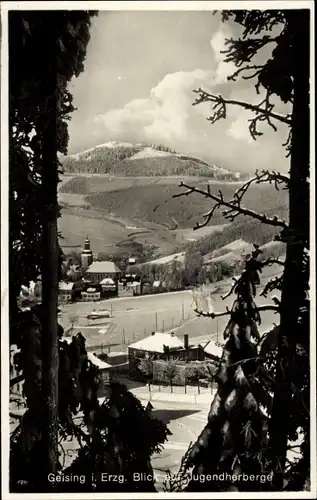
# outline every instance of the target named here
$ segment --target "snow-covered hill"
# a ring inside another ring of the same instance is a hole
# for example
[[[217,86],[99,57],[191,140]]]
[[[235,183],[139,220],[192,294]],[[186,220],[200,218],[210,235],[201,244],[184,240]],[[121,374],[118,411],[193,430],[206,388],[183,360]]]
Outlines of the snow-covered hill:
[[[126,142],[114,141],[109,141],[105,143],[75,154],[67,155],[61,159],[65,173],[86,173],[103,174],[107,173],[117,176],[126,176],[137,177],[150,176],[150,177],[187,175],[192,176],[206,177],[217,180],[237,181],[241,178],[241,174],[207,162],[199,158],[178,153],[170,149],[163,146],[150,145],[146,144],[134,144]]]

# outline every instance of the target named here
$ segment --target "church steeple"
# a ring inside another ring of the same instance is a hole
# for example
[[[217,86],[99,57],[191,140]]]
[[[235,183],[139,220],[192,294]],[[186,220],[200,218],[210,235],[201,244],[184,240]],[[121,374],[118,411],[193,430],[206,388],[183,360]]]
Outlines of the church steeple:
[[[84,243],[84,249],[81,255],[81,259],[82,267],[88,268],[90,265],[93,261],[93,256],[92,252],[90,248],[90,241],[88,237],[88,235],[86,235],[86,239]]]
[[[84,245],[84,250],[90,250],[90,241],[88,237],[88,235],[86,235],[86,239]]]

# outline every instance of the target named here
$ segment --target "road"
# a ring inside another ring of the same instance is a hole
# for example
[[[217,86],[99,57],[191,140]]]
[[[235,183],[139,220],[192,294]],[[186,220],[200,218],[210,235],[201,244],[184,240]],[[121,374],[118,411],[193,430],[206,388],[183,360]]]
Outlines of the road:
[[[163,487],[163,482],[166,477],[168,469],[172,474],[176,474],[179,469],[182,458],[186,452],[190,443],[195,442],[207,422],[209,406],[205,406],[200,408],[196,405],[187,403],[179,403],[175,402],[171,403],[155,401],[151,403],[154,406],[153,415],[165,422],[172,433],[167,442],[164,446],[164,450],[159,454],[153,456],[151,461],[157,481],[156,487],[158,491],[162,491]]]

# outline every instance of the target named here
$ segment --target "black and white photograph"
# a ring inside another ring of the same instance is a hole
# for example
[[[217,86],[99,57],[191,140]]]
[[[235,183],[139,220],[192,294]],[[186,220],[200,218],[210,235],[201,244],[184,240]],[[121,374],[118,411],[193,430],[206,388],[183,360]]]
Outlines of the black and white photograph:
[[[310,1],[233,1],[28,2],[1,2],[1,361],[2,493],[4,500],[30,498],[194,498],[310,498],[316,498],[316,351],[314,100],[314,3]]]

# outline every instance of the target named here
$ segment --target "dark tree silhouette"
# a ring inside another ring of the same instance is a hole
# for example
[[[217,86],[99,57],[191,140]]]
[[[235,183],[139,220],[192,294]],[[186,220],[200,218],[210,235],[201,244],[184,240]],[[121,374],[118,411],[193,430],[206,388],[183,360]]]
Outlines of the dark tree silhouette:
[[[9,67],[10,139],[11,204],[10,211],[14,219],[11,232],[12,258],[16,271],[21,273],[20,278],[13,274],[13,283],[11,304],[13,313],[17,310],[14,301],[22,281],[32,279],[40,270],[42,281],[42,308],[40,318],[41,327],[38,339],[42,346],[36,346],[41,354],[41,370],[39,374],[41,385],[40,404],[37,420],[40,426],[42,480],[48,485],[47,477],[50,472],[56,474],[58,461],[58,339],[57,306],[61,253],[58,244],[57,219],[59,212],[57,192],[59,160],[56,153],[67,153],[68,135],[66,121],[73,110],[72,97],[66,87],[73,76],[78,76],[82,70],[89,36],[91,14],[85,11],[79,12],[55,11],[51,12],[11,11],[9,15],[10,61]],[[29,204],[24,203],[29,198]]]
[[[56,475],[69,467],[64,462],[66,440],[77,440],[79,448],[85,443],[85,450],[80,452],[73,467],[78,469],[82,464],[82,474],[87,474],[87,469],[96,471],[97,486],[93,479],[87,486],[87,491],[115,489],[116,485],[98,481],[98,472],[122,471],[130,479],[122,487],[123,492],[139,488],[145,491],[154,491],[154,479],[133,484],[131,477],[132,472],[151,472],[150,458],[152,453],[159,451],[168,434],[167,426],[148,415],[139,401],[123,387],[115,387],[102,406],[97,397],[102,380],[98,368],[88,359],[83,336],[78,333],[69,343],[63,340],[63,330],[57,322],[57,297],[58,281],[61,275],[62,254],[58,245],[57,220],[59,213],[57,190],[60,163],[57,154],[67,152],[68,137],[67,122],[73,110],[72,97],[67,88],[68,82],[82,72],[89,35],[92,13],[85,11],[11,11],[9,17],[10,56],[9,61],[10,199],[10,320],[10,342],[19,348],[14,362],[21,373],[9,386],[23,380],[26,409],[11,437],[10,474],[10,491],[33,493],[65,490],[65,483],[48,481],[48,474]],[[18,298],[22,284],[28,285],[31,280],[36,281],[40,273],[42,280],[42,303],[34,306],[29,299],[30,311],[21,311]],[[130,437],[130,421],[138,431]]]
[[[309,130],[309,43],[310,37],[309,10],[269,11],[224,11],[222,15],[224,21],[231,19],[243,28],[242,39],[227,40],[227,48],[224,52],[226,61],[236,64],[237,71],[227,79],[234,81],[239,77],[254,80],[257,92],[265,91],[265,98],[257,105],[237,101],[209,93],[200,88],[195,91],[198,96],[194,104],[213,102],[213,114],[208,120],[213,123],[226,117],[227,106],[234,105],[253,111],[255,116],[250,121],[250,132],[254,140],[263,133],[259,128],[263,121],[276,131],[279,122],[289,126],[289,138],[285,145],[290,159],[289,175],[266,171],[258,173],[238,190],[231,200],[225,200],[222,193],[214,194],[208,187],[205,191],[182,183],[186,191],[176,196],[189,195],[195,191],[212,200],[214,204],[199,227],[208,223],[216,210],[221,209],[225,218],[233,222],[240,214],[280,229],[278,239],[286,244],[286,258],[283,264],[283,275],[269,282],[262,291],[264,295],[276,289],[281,290],[281,298],[272,307],[278,310],[280,317],[275,359],[267,362],[273,374],[272,390],[274,395],[268,426],[268,443],[258,442],[258,453],[265,453],[273,478],[272,486],[274,490],[290,489],[303,490],[309,476],[309,337],[309,265],[307,251],[309,247]],[[242,205],[243,198],[251,183],[272,182],[278,190],[281,185],[289,192],[289,220],[285,221],[255,212]],[[196,458],[195,466],[204,470],[217,470],[221,463],[220,456],[226,447],[221,438],[217,445],[207,445],[210,431],[201,436],[200,445],[205,450],[200,455],[195,452]],[[287,458],[288,441],[296,439],[300,430],[305,435],[300,449],[301,458],[289,465]],[[264,46],[272,45],[272,54],[262,65],[253,65],[253,59]],[[272,100],[273,96],[292,107],[292,112],[284,116],[276,112]],[[226,393],[218,401],[225,404]],[[252,318],[251,311],[247,308],[248,318]],[[213,419],[214,412],[212,408],[209,418]],[[252,421],[254,426],[256,419],[254,414]],[[239,455],[238,446],[234,452]],[[228,310],[224,314],[233,314]]]

